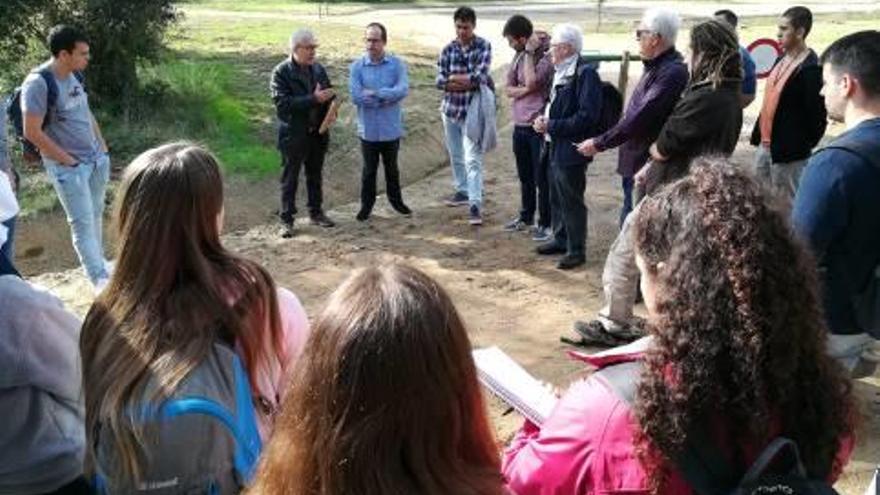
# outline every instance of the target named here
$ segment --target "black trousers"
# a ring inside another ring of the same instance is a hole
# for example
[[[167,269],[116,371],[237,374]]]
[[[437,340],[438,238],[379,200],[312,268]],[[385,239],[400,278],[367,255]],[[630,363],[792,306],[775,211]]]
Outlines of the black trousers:
[[[383,165],[386,184],[386,194],[390,203],[394,206],[399,206],[403,205],[398,165],[398,155],[400,140],[390,141],[371,141],[361,140],[361,149],[363,162],[361,184],[361,211],[371,212],[375,203],[376,193],[377,173],[380,157]]]
[[[513,133],[513,149],[521,191],[521,200],[520,219],[527,224],[532,225],[537,207],[538,214],[538,225],[542,227],[550,227],[551,221],[548,176],[548,165],[549,159],[543,145],[544,138],[530,127],[524,126],[515,126]]]
[[[553,219],[554,241],[560,246],[565,247],[568,255],[584,257],[587,227],[587,208],[584,201],[584,195],[586,184],[586,165],[560,167],[553,163],[550,168],[551,182],[551,210]]]
[[[303,137],[293,140],[292,146],[282,149],[281,202],[281,208],[279,214],[283,222],[292,222],[297,212],[295,202],[299,179],[300,171],[304,167],[307,193],[307,207],[310,215],[315,215],[322,212],[322,173],[324,160],[328,145],[326,137],[313,132]]]

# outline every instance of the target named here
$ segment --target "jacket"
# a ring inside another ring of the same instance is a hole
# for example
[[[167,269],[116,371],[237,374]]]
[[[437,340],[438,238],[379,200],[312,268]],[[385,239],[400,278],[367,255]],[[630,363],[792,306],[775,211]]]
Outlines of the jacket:
[[[782,90],[776,112],[773,119],[770,152],[773,163],[785,163],[807,159],[824,134],[827,123],[827,114],[823,98],[820,94],[822,83],[822,71],[817,55],[811,49],[809,54],[789,78]],[[749,143],[755,146],[761,145],[760,116],[756,121]]]
[[[687,89],[677,104],[661,130],[656,142],[658,151],[668,159],[663,162],[655,162],[649,172],[643,193],[649,194],[662,185],[670,182],[686,174],[692,159],[702,154],[715,154],[730,155],[736,147],[742,125],[742,110],[740,100],[740,80],[727,80],[714,89],[710,82],[695,83]]]
[[[297,64],[291,57],[274,67],[270,88],[272,98],[279,123],[277,147],[282,151],[296,146],[310,134],[315,135],[329,109],[331,99],[320,105],[312,94],[319,83],[323,89],[333,87],[323,66],[317,62],[307,67]],[[319,137],[326,144],[329,140],[329,132]]]
[[[644,62],[644,72],[632,94],[623,117],[615,126],[596,138],[594,144],[600,152],[620,146],[617,172],[624,177],[633,177],[649,159],[649,149],[684,91],[688,81],[688,70],[680,54],[672,48],[655,58]]]
[[[479,147],[481,152],[485,153],[494,149],[497,145],[496,116],[495,94],[487,85],[481,84],[479,89],[471,97],[465,119],[465,128],[467,137]]]
[[[518,495],[580,495],[593,494],[646,495],[650,493],[648,475],[637,456],[635,436],[638,428],[637,422],[629,405],[617,395],[603,379],[592,376],[574,383],[560,399],[550,416],[540,428],[528,421],[514,437],[504,455],[502,470],[510,490]],[[614,355],[606,352],[601,357],[570,353],[576,358],[598,368],[643,358],[639,352]],[[660,490],[662,494],[687,495],[694,493],[690,486],[679,472],[673,469],[668,480]],[[852,436],[842,443],[835,467],[830,477],[833,482],[838,477],[853,448]],[[745,449],[750,463],[759,455],[763,446]]]
[[[602,88],[601,81],[596,70],[587,64],[583,59],[578,59],[575,75],[555,88],[555,96],[550,103],[547,131],[552,140],[550,159],[552,166],[565,167],[584,166],[591,162],[591,158],[585,157],[577,151],[576,144],[586,139],[596,135],[602,102]]]

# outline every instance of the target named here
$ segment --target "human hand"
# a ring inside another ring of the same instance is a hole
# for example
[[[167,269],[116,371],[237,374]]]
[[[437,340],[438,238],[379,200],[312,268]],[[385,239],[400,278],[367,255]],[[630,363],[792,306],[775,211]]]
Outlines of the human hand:
[[[546,133],[547,129],[547,119],[542,116],[538,116],[533,122],[532,126],[535,131],[541,134]]]
[[[598,151],[595,146],[593,138],[589,138],[577,145],[577,151],[584,156],[591,157],[598,153]]]
[[[525,51],[530,54],[534,54],[539,47],[541,43],[537,33],[533,33],[529,38],[525,46]]]
[[[644,187],[648,177],[651,168],[655,166],[653,161],[649,160],[636,174],[634,177],[635,186]]]
[[[323,89],[320,83],[318,83],[313,94],[318,103],[322,104],[331,99],[335,95],[335,91],[331,88]]]

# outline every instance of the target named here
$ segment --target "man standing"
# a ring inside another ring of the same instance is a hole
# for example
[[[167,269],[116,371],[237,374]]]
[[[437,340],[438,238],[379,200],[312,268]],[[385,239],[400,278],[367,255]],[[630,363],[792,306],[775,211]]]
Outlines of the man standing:
[[[518,14],[509,18],[503,29],[503,35],[516,53],[507,74],[506,94],[512,101],[511,115],[514,124],[513,139],[513,148],[521,192],[521,208],[518,216],[505,225],[504,229],[510,231],[520,231],[532,226],[537,208],[538,221],[533,230],[535,240],[549,241],[551,233],[550,202],[547,173],[548,162],[541,157],[543,137],[532,128],[533,121],[541,114],[548,97],[553,74],[553,66],[548,53],[549,37],[544,33],[534,33],[532,24],[528,18]]]
[[[309,216],[312,224],[331,228],[336,224],[326,216],[322,208],[322,172],[324,159],[329,143],[329,132],[320,133],[321,126],[324,121],[335,93],[323,66],[315,61],[315,54],[318,43],[313,33],[307,29],[300,29],[292,34],[290,39],[291,57],[276,66],[273,72],[270,89],[279,121],[278,138],[278,148],[282,155],[281,206],[279,214],[282,225],[282,237],[288,238],[293,235],[294,218],[297,212],[295,201],[300,171],[304,163]]]
[[[391,205],[398,213],[408,217],[412,213],[402,199],[397,160],[402,131],[401,102],[408,94],[408,79],[406,64],[394,55],[386,53],[387,31],[381,23],[372,23],[367,26],[365,34],[366,53],[350,65],[350,95],[357,108],[358,126],[363,163],[361,193],[361,208],[355,219],[365,221],[369,218],[376,199],[376,176],[380,156],[383,161],[386,184],[386,194]]]
[[[580,58],[583,37],[579,28],[571,24],[561,24],[554,27],[550,51],[555,70],[550,99],[544,114],[536,119],[533,125],[534,130],[545,135],[549,143],[551,194],[554,236],[552,240],[538,246],[536,250],[541,255],[565,254],[557,264],[557,269],[568,270],[584,264],[587,227],[587,210],[584,200],[586,181],[586,168],[592,160],[578,153],[574,144],[596,134],[602,109],[602,86],[597,72]]]
[[[805,169],[795,198],[792,217],[794,228],[810,246],[818,262],[824,311],[829,330],[829,353],[841,361],[852,371],[878,335],[869,336],[870,329],[857,316],[856,298],[873,284],[877,288],[877,271],[880,260],[880,137],[880,31],[863,31],[848,35],[832,43],[822,56],[824,86],[822,92],[830,119],[846,124],[846,132],[811,157]],[[861,372],[870,374],[876,366],[875,362]]]
[[[623,118],[614,127],[597,137],[588,139],[579,144],[578,151],[585,156],[592,156],[600,152],[620,146],[617,171],[621,175],[624,200],[620,215],[620,225],[633,208],[634,177],[649,159],[649,147],[656,139],[688,82],[688,70],[675,46],[680,20],[676,13],[660,9],[649,9],[644,14],[636,32],[636,39],[639,45],[639,52],[644,65],[643,74],[631,97]]]
[[[753,102],[756,96],[757,80],[755,63],[747,49],[740,45],[739,49],[742,61],[743,71],[742,94],[742,107],[745,108]],[[736,33],[738,23],[738,16],[732,11],[725,8],[714,13],[715,18],[729,24]]]
[[[755,160],[755,165],[757,176],[790,199],[794,197],[802,171],[813,147],[819,142],[826,128],[826,112],[820,92],[822,75],[817,55],[806,45],[805,40],[812,27],[812,14],[806,7],[796,6],[785,11],[779,21],[778,36],[784,55],[778,59],[766,81],[765,91],[761,112],[752,132],[751,144],[758,147]]]
[[[40,150],[43,164],[63,207],[71,227],[73,244],[80,261],[96,291],[100,291],[108,282],[110,274],[109,265],[105,260],[102,240],[105,191],[110,175],[110,160],[107,146],[90,108],[82,74],[89,61],[89,43],[84,35],[72,27],[60,25],[51,29],[47,40],[53,58],[28,75],[22,87],[21,103],[24,136]]]
[[[482,169],[483,150],[480,144],[474,141],[467,133],[466,120],[471,97],[480,92],[482,85],[494,89],[490,74],[491,62],[491,44],[486,40],[474,34],[476,15],[471,7],[459,7],[453,16],[457,37],[443,49],[438,60],[438,73],[435,85],[444,92],[440,109],[445,131],[446,143],[452,169],[455,192],[444,201],[447,206],[469,205],[469,224],[482,225],[482,188],[483,184]]]

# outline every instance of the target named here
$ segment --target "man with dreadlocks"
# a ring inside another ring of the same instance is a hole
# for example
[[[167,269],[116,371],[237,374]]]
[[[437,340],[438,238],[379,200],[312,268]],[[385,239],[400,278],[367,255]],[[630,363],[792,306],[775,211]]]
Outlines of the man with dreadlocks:
[[[784,55],[777,60],[766,82],[761,112],[752,132],[751,144],[758,147],[755,158],[755,170],[760,180],[768,184],[791,200],[796,193],[802,172],[813,148],[818,144],[826,129],[826,112],[820,92],[822,85],[822,70],[816,53],[807,46],[805,40],[812,26],[812,14],[806,7],[798,6],[787,9],[780,18],[777,35]]]
[[[649,195],[661,186],[686,174],[691,161],[694,157],[705,154],[731,155],[736,145],[742,124],[740,89],[742,79],[741,60],[737,37],[729,24],[713,19],[695,25],[690,34],[691,74],[687,87],[650,149],[651,161],[635,175],[637,192],[642,196]],[[620,345],[643,335],[639,319],[633,316],[633,308],[638,291],[638,271],[634,257],[631,238],[632,222],[638,207],[625,220],[607,256],[602,277],[605,302],[596,319],[586,322],[576,322],[574,328],[584,345]]]

